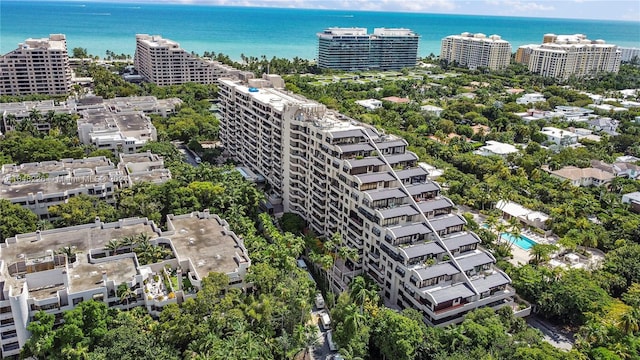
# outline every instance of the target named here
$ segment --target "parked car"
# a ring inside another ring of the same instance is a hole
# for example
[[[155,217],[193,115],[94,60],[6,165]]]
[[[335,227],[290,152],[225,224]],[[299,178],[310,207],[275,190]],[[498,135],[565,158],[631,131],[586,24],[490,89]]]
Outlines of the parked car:
[[[320,320],[324,330],[327,330],[331,329],[331,321],[328,313],[324,312],[320,314]]]
[[[332,332],[330,329],[326,334],[326,341],[331,351],[337,351],[337,347],[335,343],[333,342],[332,337]],[[335,359],[335,356],[332,358]]]
[[[316,296],[315,301],[315,305],[317,309],[324,309],[325,307],[325,302],[323,297],[322,294],[318,293]]]

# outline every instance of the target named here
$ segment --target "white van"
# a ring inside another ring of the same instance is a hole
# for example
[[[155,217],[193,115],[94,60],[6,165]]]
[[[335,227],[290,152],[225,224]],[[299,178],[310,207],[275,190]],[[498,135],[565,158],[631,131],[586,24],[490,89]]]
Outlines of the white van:
[[[317,309],[324,309],[325,305],[325,302],[323,296],[322,298],[322,294],[318,293],[316,296],[315,301],[315,305]]]
[[[332,332],[330,329],[326,334],[326,341],[330,350],[333,351],[337,351],[337,347],[335,343],[333,342],[332,337]]]
[[[320,317],[321,323],[323,327],[324,330],[328,330],[331,329],[331,321],[328,313],[324,312],[320,315]]]

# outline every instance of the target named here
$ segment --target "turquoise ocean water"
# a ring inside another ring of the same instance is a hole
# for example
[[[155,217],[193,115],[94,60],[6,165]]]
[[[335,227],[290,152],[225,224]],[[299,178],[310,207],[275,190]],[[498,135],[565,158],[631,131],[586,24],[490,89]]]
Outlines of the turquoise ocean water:
[[[239,61],[240,55],[276,57],[315,59],[317,50],[316,33],[327,27],[367,27],[371,33],[374,27],[407,27],[421,35],[419,55],[439,54],[441,38],[466,31],[500,35],[512,44],[514,52],[519,45],[541,42],[544,33],[569,34],[584,33],[591,39],[601,39],[620,46],[640,47],[640,22],[502,17],[406,13],[343,11],[177,5],[66,2],[56,1],[36,2],[32,1],[0,0],[0,53],[4,54],[16,48],[19,43],[30,37],[45,37],[52,33],[66,33],[69,50],[75,47],[87,48],[90,54],[104,56],[106,50],[134,55],[135,47],[135,33],[157,34],[179,42],[184,49],[198,53],[209,51],[226,54]]]

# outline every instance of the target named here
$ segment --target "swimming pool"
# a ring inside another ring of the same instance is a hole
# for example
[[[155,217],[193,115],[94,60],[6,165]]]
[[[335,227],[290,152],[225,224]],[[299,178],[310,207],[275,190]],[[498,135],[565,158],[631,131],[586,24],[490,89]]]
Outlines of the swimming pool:
[[[503,233],[501,236],[502,239],[510,243],[512,243],[524,250],[529,250],[532,246],[538,244],[535,241],[530,239],[523,235],[520,235],[520,237],[516,239],[512,234],[508,233]]]

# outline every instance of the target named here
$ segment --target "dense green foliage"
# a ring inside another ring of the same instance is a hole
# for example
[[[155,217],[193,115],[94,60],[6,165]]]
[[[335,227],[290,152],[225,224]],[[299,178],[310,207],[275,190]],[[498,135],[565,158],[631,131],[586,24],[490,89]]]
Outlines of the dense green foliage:
[[[32,232],[36,230],[37,222],[38,220],[37,215],[17,204],[13,204],[8,200],[4,199],[0,199],[0,225],[0,238],[4,243],[4,240],[17,234],[20,234]]]

